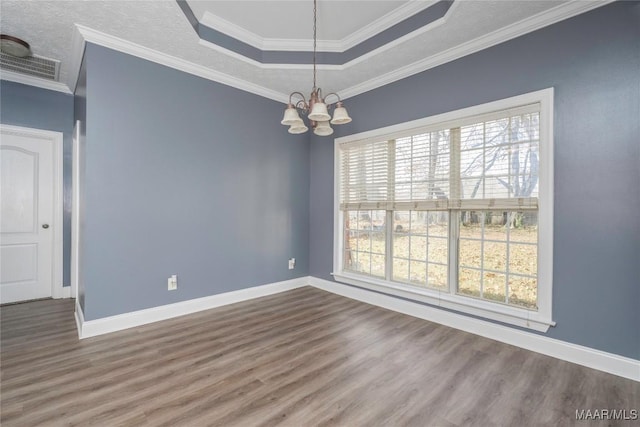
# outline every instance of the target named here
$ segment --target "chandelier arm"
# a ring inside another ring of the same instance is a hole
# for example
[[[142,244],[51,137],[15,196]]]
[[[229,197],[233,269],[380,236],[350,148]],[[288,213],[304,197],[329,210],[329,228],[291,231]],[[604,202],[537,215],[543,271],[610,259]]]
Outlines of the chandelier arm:
[[[306,113],[309,109],[307,102],[304,100],[300,100],[295,104],[295,108],[299,109]]]
[[[289,97],[289,104],[294,105],[297,107],[300,102],[303,102],[306,106],[307,104],[307,102],[305,97],[301,92],[295,91],[291,93]],[[294,104],[292,103],[292,99],[294,95],[298,95],[302,99],[296,102],[296,104]]]
[[[294,108],[309,116],[313,116],[316,120],[309,119],[309,126],[314,129],[314,133],[321,136],[326,136],[334,133],[329,124],[342,124],[352,122],[350,118],[343,107],[340,96],[334,92],[328,94],[324,98],[321,88],[317,87],[317,0],[313,0],[313,86],[308,102],[303,93],[296,91],[291,93],[289,97],[289,103],[282,122],[297,122],[301,119],[296,115],[290,109]],[[331,96],[335,96],[338,100],[332,104],[326,104],[325,99]],[[328,112],[328,107],[336,108],[336,115],[332,120]],[[289,129],[289,133],[300,133],[301,127]],[[329,119],[325,120],[317,121],[317,119],[325,119],[328,115]],[[305,125],[303,132],[309,129]],[[294,105],[294,95],[296,99]]]
[[[329,108],[330,104],[331,105],[335,104],[337,102],[331,103],[332,104],[326,102],[326,99],[333,95],[334,96],[338,98],[337,103],[338,103],[342,102],[340,97],[337,93],[333,92],[332,92],[328,94],[327,94],[324,99],[325,99],[325,102]]]

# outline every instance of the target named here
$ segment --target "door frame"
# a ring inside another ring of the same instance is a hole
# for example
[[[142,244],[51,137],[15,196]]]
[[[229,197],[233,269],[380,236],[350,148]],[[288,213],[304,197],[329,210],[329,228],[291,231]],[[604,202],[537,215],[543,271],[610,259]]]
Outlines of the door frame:
[[[63,287],[63,133],[61,132],[17,126],[12,125],[0,124],[0,132],[2,133],[25,137],[29,137],[47,141],[52,144],[53,152],[53,225],[51,293],[52,298],[67,298],[71,297],[71,287]]]
[[[76,299],[76,306],[78,303],[79,283],[80,265],[79,267],[80,257],[79,253],[80,229],[80,136],[82,123],[80,120],[76,120],[73,131],[72,142],[72,195],[71,224],[71,250],[70,269],[71,291],[71,297]]]

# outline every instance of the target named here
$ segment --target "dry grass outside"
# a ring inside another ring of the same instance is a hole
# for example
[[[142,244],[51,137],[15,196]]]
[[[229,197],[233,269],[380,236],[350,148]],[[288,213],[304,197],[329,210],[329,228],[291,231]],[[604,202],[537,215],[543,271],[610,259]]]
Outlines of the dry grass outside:
[[[484,242],[479,241],[482,237],[482,224],[461,225],[460,234],[459,265],[459,292],[466,295],[477,297],[532,309],[537,308],[537,226],[524,226],[513,228],[497,225],[484,225]]]
[[[479,241],[483,236],[482,224],[460,226],[458,289],[460,294],[532,309],[537,309],[537,226],[522,226],[517,228],[495,225],[484,225],[484,242]],[[393,226],[402,231],[393,233],[393,280],[418,286],[439,289],[447,289],[448,237],[448,227],[446,223],[413,226],[397,221]],[[349,232],[349,246],[351,250],[351,269],[378,277],[384,278],[385,232],[362,230]]]

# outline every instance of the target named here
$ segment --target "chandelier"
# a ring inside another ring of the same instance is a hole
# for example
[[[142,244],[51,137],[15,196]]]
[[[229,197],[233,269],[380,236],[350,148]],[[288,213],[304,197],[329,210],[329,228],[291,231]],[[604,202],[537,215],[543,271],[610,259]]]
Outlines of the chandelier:
[[[316,74],[317,18],[317,0],[314,0],[313,15],[313,87],[308,102],[302,93],[297,91],[292,92],[289,96],[289,100],[281,124],[289,127],[288,132],[292,134],[300,134],[309,130],[300,116],[299,111],[306,115],[315,135],[326,136],[333,134],[333,130],[329,124],[338,125],[348,123],[352,121],[347,112],[339,96],[335,93],[330,93],[323,98],[322,89],[316,86]],[[332,104],[328,104],[324,101],[331,96],[337,97],[337,102]],[[329,108],[334,108],[333,119],[329,113]],[[294,103],[293,101],[294,95],[298,100]]]

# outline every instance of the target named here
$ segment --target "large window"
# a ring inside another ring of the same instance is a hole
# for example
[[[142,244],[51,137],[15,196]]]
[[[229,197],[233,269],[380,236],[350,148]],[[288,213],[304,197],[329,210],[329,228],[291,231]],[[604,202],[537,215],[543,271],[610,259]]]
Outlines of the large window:
[[[334,275],[339,280],[538,330],[546,330],[551,325],[553,161],[552,120],[553,91],[548,89],[536,92],[336,140],[336,215]]]

